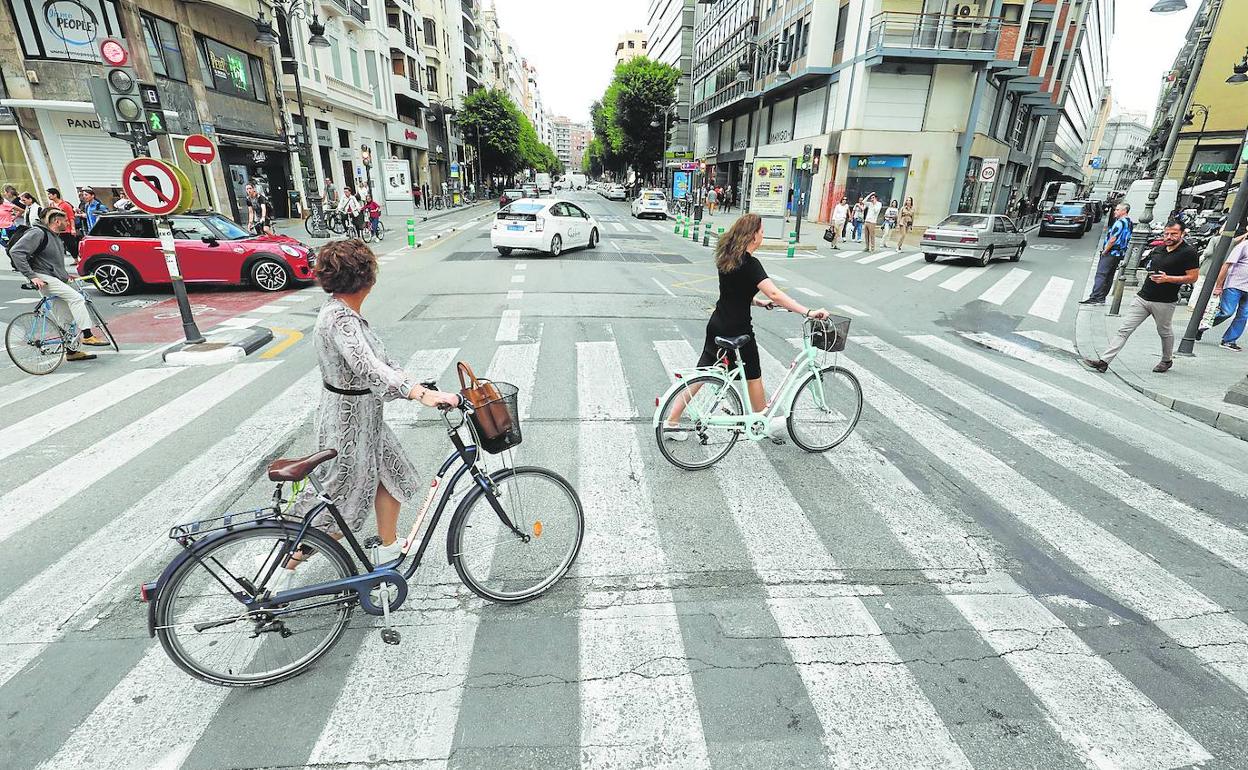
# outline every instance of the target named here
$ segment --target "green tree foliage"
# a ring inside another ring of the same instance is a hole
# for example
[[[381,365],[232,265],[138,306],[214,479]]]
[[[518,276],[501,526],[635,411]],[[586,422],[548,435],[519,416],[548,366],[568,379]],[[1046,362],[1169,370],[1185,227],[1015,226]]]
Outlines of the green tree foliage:
[[[601,100],[591,105],[591,117],[596,138],[601,139],[606,153],[604,163],[609,170],[619,170],[624,163],[643,173],[654,172],[655,162],[661,158],[666,144],[662,125],[656,127],[650,125],[657,116],[662,124],[662,111],[675,101],[675,91],[680,72],[675,68],[644,57],[636,57],[616,66],[612,80]]]
[[[465,141],[474,142],[479,138],[482,171],[485,176],[511,176],[525,166],[525,156],[521,147],[522,127],[521,121],[527,123],[527,119],[503,92],[497,89],[479,89],[465,96],[457,117]]]

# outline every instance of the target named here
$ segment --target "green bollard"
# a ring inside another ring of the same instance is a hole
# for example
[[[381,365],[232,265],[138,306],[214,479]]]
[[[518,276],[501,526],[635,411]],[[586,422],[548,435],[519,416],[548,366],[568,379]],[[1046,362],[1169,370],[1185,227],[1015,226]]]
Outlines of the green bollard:
[[[790,231],[789,242],[787,249],[787,258],[792,258],[795,256],[795,252],[797,240],[797,235],[795,231]]]
[[[679,235],[681,228],[682,215],[676,215],[673,219],[675,223],[673,233]]]
[[[692,236],[692,240],[696,243],[700,240],[702,224],[701,220],[695,220],[693,233]]]
[[[415,226],[414,219],[410,218],[407,221],[407,239],[409,247],[414,247],[416,242],[415,231]]]
[[[681,238],[689,238],[689,219],[686,215],[683,220]]]

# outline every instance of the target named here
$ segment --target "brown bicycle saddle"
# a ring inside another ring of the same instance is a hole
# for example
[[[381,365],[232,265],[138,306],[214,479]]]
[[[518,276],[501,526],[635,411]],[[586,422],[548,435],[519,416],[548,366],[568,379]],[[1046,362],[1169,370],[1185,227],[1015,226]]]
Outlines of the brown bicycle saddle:
[[[335,449],[325,449],[305,457],[290,459],[277,459],[270,463],[267,470],[269,480],[292,482],[304,479],[319,465],[335,458],[338,454]]]

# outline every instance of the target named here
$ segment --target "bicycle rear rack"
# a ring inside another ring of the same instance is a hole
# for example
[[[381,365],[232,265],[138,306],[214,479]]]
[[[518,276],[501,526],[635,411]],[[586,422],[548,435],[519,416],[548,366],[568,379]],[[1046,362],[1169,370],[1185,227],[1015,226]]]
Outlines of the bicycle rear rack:
[[[176,525],[169,530],[168,537],[183,547],[189,548],[202,538],[215,532],[228,531],[243,525],[281,517],[281,511],[275,506],[267,506],[261,508],[229,513],[212,518]]]

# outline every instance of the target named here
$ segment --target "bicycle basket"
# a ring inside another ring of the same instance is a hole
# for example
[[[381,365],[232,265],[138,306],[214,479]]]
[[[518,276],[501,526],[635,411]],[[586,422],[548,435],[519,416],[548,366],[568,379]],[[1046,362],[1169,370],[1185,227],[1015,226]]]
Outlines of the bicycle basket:
[[[825,320],[811,319],[807,321],[807,330],[812,346],[818,349],[829,352],[839,352],[844,350],[847,341],[850,323],[850,318],[842,316],[831,315]]]
[[[522,438],[518,408],[518,388],[510,383],[495,381],[490,381],[498,393],[498,397],[484,402],[476,406],[470,414],[473,429],[477,437],[479,447],[487,453],[496,454],[521,444]]]

